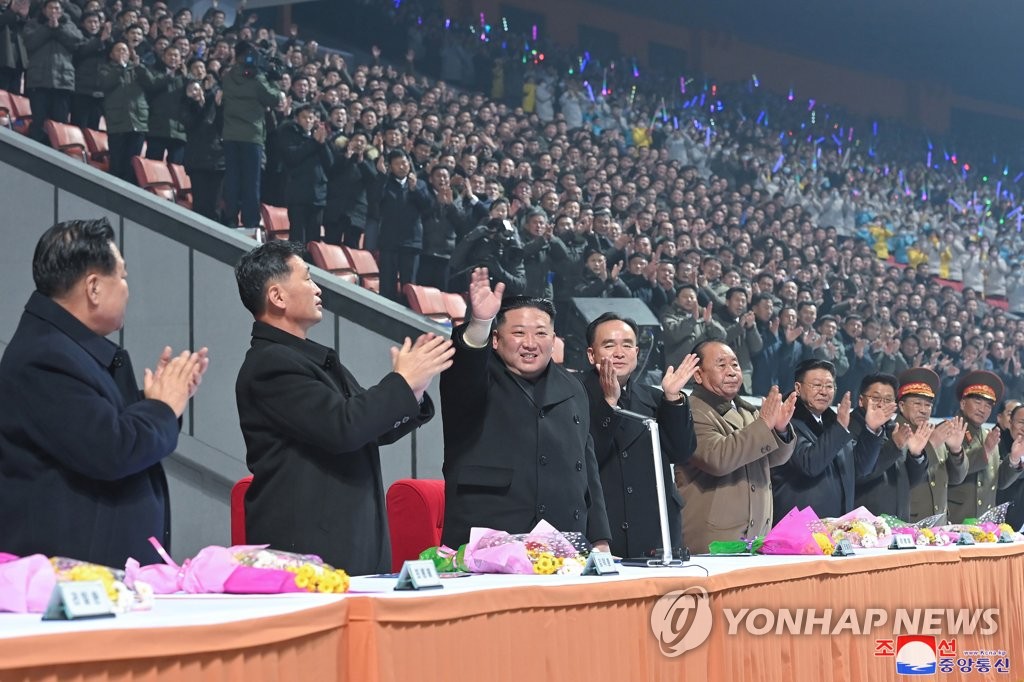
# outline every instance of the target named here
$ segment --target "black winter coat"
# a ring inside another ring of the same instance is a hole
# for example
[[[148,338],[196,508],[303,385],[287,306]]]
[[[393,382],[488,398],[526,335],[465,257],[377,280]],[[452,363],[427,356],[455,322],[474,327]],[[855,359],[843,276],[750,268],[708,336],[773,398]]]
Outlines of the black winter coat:
[[[328,172],[334,161],[330,144],[318,142],[294,120],[285,122],[278,130],[276,144],[287,182],[285,199],[287,205],[304,205],[323,206],[327,203],[328,185]]]
[[[370,213],[378,218],[379,232],[377,244],[381,250],[421,250],[423,241],[423,229],[421,213],[429,209],[430,202],[426,192],[426,185],[418,179],[414,186],[407,181],[404,187],[394,175],[387,174],[378,177],[370,202]]]
[[[366,223],[368,207],[368,189],[372,186],[377,175],[376,167],[373,162],[366,160],[359,162],[345,156],[344,149],[333,148],[334,162],[328,171],[327,201],[323,221],[330,223],[337,222],[343,216],[347,216],[352,224],[362,228]]]
[[[223,108],[215,103],[216,90],[206,91],[203,105],[186,97],[181,107],[181,121],[185,128],[187,139],[184,156],[184,167],[190,174],[193,170],[208,171],[225,170],[225,159],[221,134],[223,122]]]

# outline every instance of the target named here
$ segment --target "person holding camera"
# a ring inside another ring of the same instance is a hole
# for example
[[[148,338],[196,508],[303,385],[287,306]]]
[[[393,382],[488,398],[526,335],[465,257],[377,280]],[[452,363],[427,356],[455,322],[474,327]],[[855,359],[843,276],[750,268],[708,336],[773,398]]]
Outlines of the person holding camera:
[[[259,67],[260,56],[254,45],[240,40],[235,46],[235,64],[228,69],[223,77],[223,90],[224,120],[223,137],[226,163],[224,193],[225,216],[230,225],[235,225],[237,216],[241,211],[241,226],[249,228],[258,227],[260,219],[260,180],[263,151],[266,135],[264,114],[267,108],[280,105],[285,95],[270,83]]]
[[[486,267],[492,287],[500,283],[511,296],[525,295],[527,285],[526,272],[523,260],[523,251],[511,222],[507,220],[508,202],[504,197],[498,197],[492,204],[488,222],[473,229],[456,245],[451,257],[449,286],[453,290],[468,291],[470,273],[477,267]]]

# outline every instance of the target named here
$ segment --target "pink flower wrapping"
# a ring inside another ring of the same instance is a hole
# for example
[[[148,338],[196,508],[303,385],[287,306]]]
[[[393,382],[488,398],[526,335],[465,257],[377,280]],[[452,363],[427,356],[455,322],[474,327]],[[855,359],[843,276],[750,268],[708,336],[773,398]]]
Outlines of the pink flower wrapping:
[[[821,524],[819,519],[811,507],[801,510],[795,506],[766,535],[761,549],[762,554],[789,555],[822,555],[822,549],[813,536],[813,529]]]
[[[21,558],[6,559],[12,555],[4,555],[6,560],[0,562],[0,612],[29,613],[42,613],[46,608],[57,581],[54,569],[48,558],[40,554],[36,554]]]
[[[535,574],[534,565],[530,551],[550,553],[552,557],[573,558],[579,556],[579,552],[567,538],[550,524],[543,520],[528,534],[512,534],[487,528],[472,528],[465,552],[465,563],[470,572],[481,573]]]

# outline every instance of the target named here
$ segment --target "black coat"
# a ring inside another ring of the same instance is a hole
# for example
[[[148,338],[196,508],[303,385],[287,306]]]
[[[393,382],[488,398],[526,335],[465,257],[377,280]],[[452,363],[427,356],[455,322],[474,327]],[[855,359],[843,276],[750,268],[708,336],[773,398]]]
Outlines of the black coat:
[[[444,433],[445,520],[442,541],[451,548],[468,542],[471,527],[480,526],[516,533],[529,532],[542,518],[561,531],[580,531],[592,542],[611,538],[589,423],[589,403],[582,384],[554,362],[534,384],[513,376],[489,345],[477,350],[466,346],[462,338],[465,324],[452,333],[457,348],[453,366],[441,374],[440,388]]]
[[[273,548],[316,555],[354,575],[390,571],[390,545],[378,445],[394,442],[433,417],[433,405],[427,396],[420,405],[402,376],[390,372],[375,386],[364,390],[342,364],[334,350],[260,322],[253,323],[252,342],[236,380],[236,396],[240,422],[247,449],[247,464],[254,477],[245,501],[247,540],[253,544],[270,544]]]
[[[404,250],[421,251],[423,239],[423,229],[421,214],[430,208],[430,202],[426,192],[426,185],[418,179],[414,185],[407,180],[404,187],[397,178],[389,173],[378,177],[370,202],[370,212],[378,220],[379,232],[377,244],[381,250]]]
[[[150,113],[148,136],[186,141],[185,127],[182,121],[182,109],[186,101],[185,94],[186,78],[181,72],[171,73],[162,64],[153,71],[152,84],[147,91]]]
[[[886,513],[905,520],[910,516],[910,490],[927,476],[928,460],[926,456],[914,457],[907,449],[898,449],[891,439],[892,423],[886,425],[886,440],[881,448],[877,462],[871,472],[858,476],[855,486],[855,507],[863,506],[876,515]]]
[[[868,474],[873,470],[883,443],[883,434],[876,435],[866,428],[860,410],[852,411],[849,432],[838,423],[835,412],[828,408],[822,415],[822,424],[818,423],[802,401],[798,400],[792,423],[797,439],[793,455],[786,463],[771,470],[775,524],[794,507],[811,507],[819,517],[839,517],[855,509],[855,485],[857,474]]]
[[[327,201],[323,221],[330,223],[337,222],[343,215],[348,217],[352,224],[362,228],[366,224],[368,205],[368,189],[373,183],[378,173],[372,161],[366,160],[359,162],[354,159],[346,157],[344,150],[334,146],[334,162],[328,171],[328,182]]]
[[[36,292],[32,295],[0,363],[0,523],[0,547],[19,556],[33,553],[66,556],[122,569],[130,556],[145,564],[161,562],[147,538],[154,535],[169,549],[168,487],[160,461],[176,448],[179,426],[176,416],[167,403],[145,399],[139,390],[128,354],[92,331],[50,299]]]
[[[223,122],[223,107],[217,105],[215,100],[216,90],[210,90],[205,93],[203,105],[193,100],[186,98],[182,105],[181,119],[186,131],[187,139],[184,154],[184,166],[187,172],[200,171],[223,171],[225,167],[225,158],[221,133]]]
[[[333,155],[330,145],[319,142],[306,132],[294,121],[287,121],[278,130],[277,144],[287,181],[286,198],[287,205],[305,205],[322,206],[326,205],[328,184],[327,173],[333,162]]]
[[[76,49],[73,59],[75,70],[75,92],[97,98],[103,98],[103,93],[100,83],[100,71],[108,62],[108,55],[114,43],[111,39],[103,40],[97,35],[88,36]]]
[[[661,550],[662,544],[650,432],[641,422],[620,416],[604,399],[597,370],[581,375],[590,400],[590,423],[612,537],[610,547],[614,554],[625,557],[644,557],[653,549]],[[674,483],[673,464],[682,464],[688,460],[696,446],[692,417],[687,399],[674,404],[666,400],[661,391],[631,380],[619,401],[620,407],[639,414],[657,418],[662,452],[662,467],[665,485],[670,545],[673,549],[683,546],[681,514],[684,503]]]

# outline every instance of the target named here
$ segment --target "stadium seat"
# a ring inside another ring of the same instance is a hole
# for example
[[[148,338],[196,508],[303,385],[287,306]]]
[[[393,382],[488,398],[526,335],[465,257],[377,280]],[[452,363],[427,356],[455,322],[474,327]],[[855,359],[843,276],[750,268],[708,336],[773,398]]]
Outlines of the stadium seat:
[[[0,114],[6,114],[11,120],[13,123],[13,109],[10,98],[10,93],[4,90],[0,90]]]
[[[134,156],[131,161],[137,183],[140,187],[152,193],[174,203],[176,197],[173,180],[165,162],[146,159],[141,156]]]
[[[87,144],[81,129],[75,126],[48,120],[44,124],[44,131],[48,137],[51,147],[83,162],[88,162]]]
[[[350,262],[359,276],[361,286],[374,292],[379,294],[380,286],[379,267],[371,252],[344,246],[342,246]]]
[[[230,523],[231,545],[246,545],[245,501],[245,495],[253,480],[253,476],[249,475],[236,482],[232,488],[230,495]]]
[[[32,118],[32,114],[30,102],[28,98],[14,93],[8,93],[9,99],[12,109],[12,126],[17,132],[27,135]]]
[[[107,133],[100,131],[84,128],[82,132],[88,148],[89,158],[89,163],[100,170],[109,171],[109,146]]]
[[[311,241],[306,245],[314,264],[336,276],[355,285],[359,285],[359,277],[349,260],[342,246],[316,241]]]
[[[464,323],[467,311],[467,303],[465,298],[459,294],[447,292],[443,292],[442,295],[444,299],[446,311],[454,326]]]
[[[178,164],[168,163],[167,165],[173,181],[176,194],[176,203],[188,209],[192,209],[192,187],[190,178],[183,166]]]
[[[405,560],[415,560],[423,550],[440,544],[445,510],[444,481],[431,479],[399,479],[390,486],[386,495],[386,503],[392,550],[392,571],[399,572]]]
[[[403,285],[402,292],[412,310],[439,323],[450,324],[451,320],[447,312],[443,293],[436,288],[418,285],[412,283]]]
[[[267,204],[261,204],[261,215],[267,241],[278,240],[287,240],[289,236],[290,224],[288,217],[286,208],[274,206]]]

